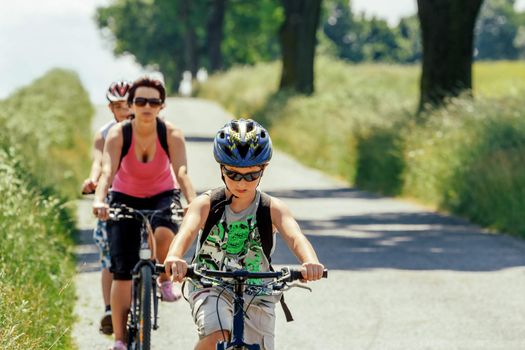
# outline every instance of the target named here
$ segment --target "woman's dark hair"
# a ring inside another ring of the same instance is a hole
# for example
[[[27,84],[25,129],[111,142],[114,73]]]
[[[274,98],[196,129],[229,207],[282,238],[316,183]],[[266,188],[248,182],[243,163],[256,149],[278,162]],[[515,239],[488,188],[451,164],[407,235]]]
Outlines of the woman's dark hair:
[[[166,91],[164,85],[160,80],[154,79],[147,77],[142,77],[134,81],[129,91],[127,101],[128,105],[132,105],[135,95],[136,90],[140,87],[147,87],[155,89],[160,93],[160,98],[164,103],[166,96]]]

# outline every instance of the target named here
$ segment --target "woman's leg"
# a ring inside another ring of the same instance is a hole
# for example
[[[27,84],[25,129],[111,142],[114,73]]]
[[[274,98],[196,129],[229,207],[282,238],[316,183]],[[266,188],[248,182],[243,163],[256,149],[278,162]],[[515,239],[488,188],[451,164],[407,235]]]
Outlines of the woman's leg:
[[[175,237],[173,231],[168,228],[164,227],[159,227],[155,230],[156,252],[156,256],[159,262],[159,263],[163,263],[166,257],[171,243]],[[167,281],[169,277],[165,274],[160,274],[160,282]]]
[[[111,289],[111,297],[112,319],[115,341],[120,340],[126,343],[126,339],[125,339],[127,319],[131,303],[131,280],[114,280]]]

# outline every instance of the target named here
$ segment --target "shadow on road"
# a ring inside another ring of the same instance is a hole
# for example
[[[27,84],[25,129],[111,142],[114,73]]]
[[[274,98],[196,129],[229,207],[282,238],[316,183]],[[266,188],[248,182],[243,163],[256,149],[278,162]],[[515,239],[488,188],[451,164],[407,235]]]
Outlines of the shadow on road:
[[[94,243],[93,236],[93,229],[84,229],[82,230],[77,230],[75,238],[75,253],[77,264],[77,270],[80,272],[89,272],[100,271],[100,265],[99,254],[98,249]]]
[[[430,212],[383,212],[363,215],[347,215],[330,217],[325,220],[298,220],[302,229],[315,248],[320,259],[329,269],[350,270],[360,270],[382,268],[412,270],[494,271],[514,267],[525,266],[525,242],[506,235],[495,235],[483,233],[481,229],[462,219]],[[357,198],[375,198],[367,193],[349,189],[327,190],[273,191],[272,195],[283,198],[310,198],[314,199]],[[279,237],[273,259],[274,264],[297,264],[297,259],[291,254],[283,241]]]
[[[185,138],[186,142],[203,143],[208,143],[213,144],[214,138],[212,137],[194,136],[185,136]]]
[[[483,233],[479,227],[470,224],[462,219],[430,212],[381,212],[371,214],[334,216],[321,220],[299,220],[300,226],[316,249],[320,259],[329,269],[346,270],[361,270],[381,268],[411,270],[495,271],[507,268],[525,266],[525,242],[506,235],[494,235]],[[339,188],[322,190],[270,191],[271,195],[282,198],[335,199],[343,200],[344,207],[352,204],[344,199],[372,199],[380,197],[352,189]],[[79,230],[77,236],[77,246],[76,250],[78,269],[83,272],[99,271],[98,251],[93,243],[92,230]],[[297,264],[297,260],[288,249],[279,236],[273,258],[273,264]],[[194,251],[194,245],[185,256],[190,261]]]
[[[325,198],[328,199],[345,198],[349,199],[356,198],[367,199],[382,198],[379,196],[371,193],[365,192],[355,189],[340,187],[342,188],[319,189],[312,189],[290,190],[265,191],[272,196],[284,199],[306,199],[304,198],[313,199]]]

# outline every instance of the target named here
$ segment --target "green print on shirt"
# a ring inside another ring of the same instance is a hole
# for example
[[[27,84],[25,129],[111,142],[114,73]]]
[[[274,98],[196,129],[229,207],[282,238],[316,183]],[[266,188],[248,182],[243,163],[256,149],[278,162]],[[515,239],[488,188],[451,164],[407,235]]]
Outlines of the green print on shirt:
[[[228,225],[228,238],[224,248],[227,254],[231,254],[235,255],[239,254],[245,250],[245,244],[250,234],[251,230],[247,222],[240,221],[238,222],[233,222]]]
[[[247,270],[251,272],[260,272],[261,256],[261,252],[259,251],[254,251],[254,255],[245,259],[244,262],[246,269]],[[262,284],[262,279],[249,279],[247,284]]]

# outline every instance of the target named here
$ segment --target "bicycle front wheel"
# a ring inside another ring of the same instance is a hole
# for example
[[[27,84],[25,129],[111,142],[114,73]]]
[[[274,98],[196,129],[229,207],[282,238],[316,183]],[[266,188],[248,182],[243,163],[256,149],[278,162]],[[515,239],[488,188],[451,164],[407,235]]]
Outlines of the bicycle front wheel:
[[[139,296],[139,303],[140,301],[138,320],[138,340],[139,350],[150,350],[151,334],[152,325],[151,325],[152,287],[152,272],[149,266],[143,265],[140,271]]]

